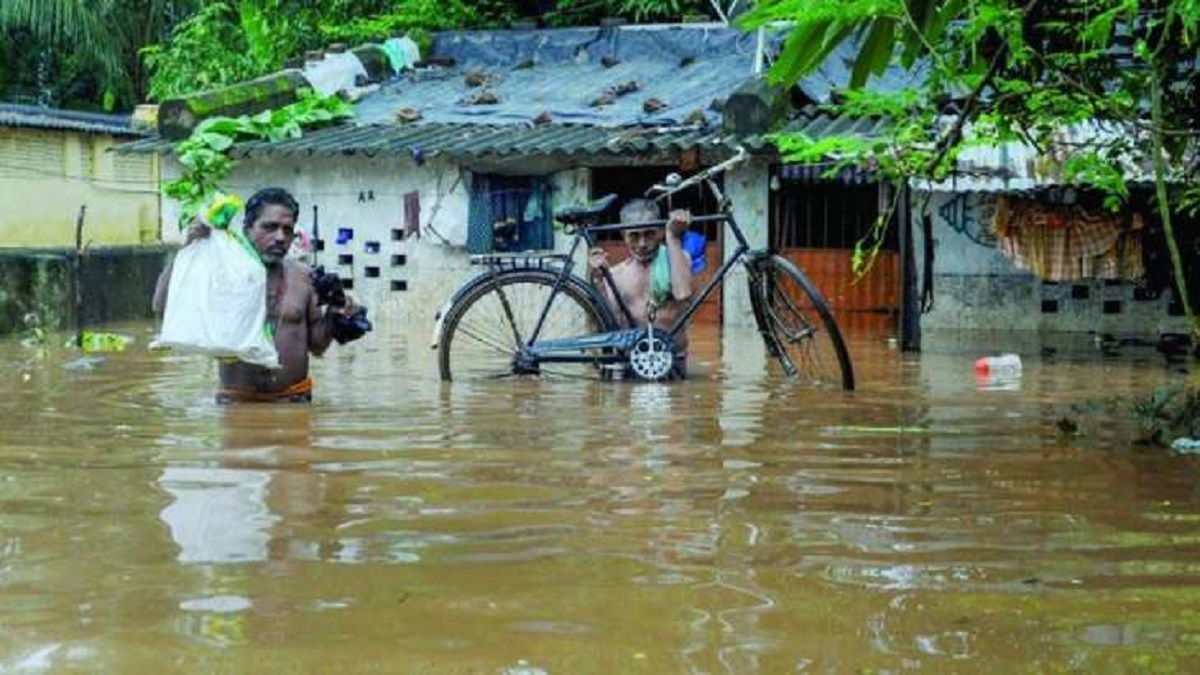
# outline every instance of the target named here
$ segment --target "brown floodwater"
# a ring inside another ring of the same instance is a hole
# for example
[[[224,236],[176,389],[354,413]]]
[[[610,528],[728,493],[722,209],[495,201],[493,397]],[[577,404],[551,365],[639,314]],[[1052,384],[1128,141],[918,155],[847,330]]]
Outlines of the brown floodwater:
[[[1133,398],[1183,378],[1150,350],[1132,348],[1115,359],[1065,345],[1052,354],[1013,336],[960,336],[939,341],[922,356],[902,355],[880,335],[862,331],[853,337],[861,389],[851,394],[798,387],[768,368],[753,333],[694,333],[694,379],[674,384],[498,381],[474,386],[439,382],[425,331],[413,336],[386,327],[316,363],[317,395],[314,405],[218,407],[210,401],[216,368],[206,360],[145,351],[152,325],[119,326],[139,341],[126,352],[84,362],[69,350],[0,343],[0,672],[231,672],[638,673],[900,673],[1200,672],[1200,460],[1132,443],[1139,429],[1128,411]],[[1027,360],[1019,379],[977,383],[970,364],[981,352],[1018,347]],[[1079,419],[1080,436],[1062,438],[1054,422],[1065,415]]]

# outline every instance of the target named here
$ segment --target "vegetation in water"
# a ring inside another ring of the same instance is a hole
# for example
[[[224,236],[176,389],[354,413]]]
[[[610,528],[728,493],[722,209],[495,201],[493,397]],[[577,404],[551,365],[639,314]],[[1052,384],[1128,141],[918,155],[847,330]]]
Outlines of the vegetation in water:
[[[1164,445],[1179,437],[1200,438],[1200,390],[1184,385],[1161,387],[1133,404],[1134,417],[1138,420],[1146,442],[1160,445]]]

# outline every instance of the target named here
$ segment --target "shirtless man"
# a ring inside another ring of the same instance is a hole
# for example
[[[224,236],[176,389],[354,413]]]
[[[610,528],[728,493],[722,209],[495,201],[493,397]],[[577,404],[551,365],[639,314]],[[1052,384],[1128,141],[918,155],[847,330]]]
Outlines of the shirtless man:
[[[668,255],[670,263],[670,293],[655,307],[654,326],[666,330],[673,325],[693,293],[690,257],[683,247],[683,237],[692,219],[686,210],[671,211],[666,228],[660,227],[626,230],[621,233],[630,255],[626,260],[610,268],[615,287],[632,315],[637,328],[648,326],[652,299],[651,270],[657,255]],[[603,269],[610,267],[605,251],[598,247],[591,250],[589,257],[590,280],[600,291],[618,322],[626,328],[627,321],[603,276]],[[636,223],[662,220],[657,204],[644,198],[631,201],[622,208],[620,217],[621,223]],[[676,365],[674,377],[683,377],[687,338],[685,330],[675,337]]]
[[[332,342],[332,320],[335,313],[351,314],[355,309],[348,297],[346,308],[334,309],[322,305],[313,287],[309,267],[286,256],[296,235],[295,228],[299,210],[298,202],[286,191],[279,188],[267,188],[256,193],[246,202],[243,231],[258,252],[267,269],[267,320],[274,328],[274,339],[281,366],[277,371],[239,361],[221,362],[219,369],[221,388],[217,394],[217,403],[248,401],[281,402],[311,402],[313,383],[309,375],[309,353],[321,356]],[[168,265],[158,279],[153,304],[154,310],[161,315],[165,309],[172,266]],[[209,227],[202,223],[189,230],[187,243],[210,235]]]

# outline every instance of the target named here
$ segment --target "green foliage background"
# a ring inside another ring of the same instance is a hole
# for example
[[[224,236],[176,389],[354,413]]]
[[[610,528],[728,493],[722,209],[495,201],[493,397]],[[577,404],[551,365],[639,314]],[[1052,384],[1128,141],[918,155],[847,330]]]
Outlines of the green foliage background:
[[[145,100],[158,100],[219,86],[278,70],[286,59],[335,42],[355,43],[382,39],[399,32],[414,35],[420,42],[428,31],[462,28],[500,27],[518,19],[536,17],[551,25],[593,24],[602,16],[621,16],[633,21],[676,20],[692,15],[708,15],[707,0],[0,0],[0,100],[93,110],[124,111]]]

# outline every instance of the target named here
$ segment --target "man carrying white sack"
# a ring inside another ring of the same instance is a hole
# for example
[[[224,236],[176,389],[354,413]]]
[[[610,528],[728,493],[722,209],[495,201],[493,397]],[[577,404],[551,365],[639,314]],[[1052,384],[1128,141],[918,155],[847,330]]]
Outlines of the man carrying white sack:
[[[243,232],[258,254],[266,268],[266,318],[268,334],[272,334],[280,367],[276,369],[229,359],[222,360],[219,367],[221,387],[216,397],[218,403],[249,402],[310,402],[314,383],[309,376],[309,354],[322,355],[336,337],[340,343],[355,339],[371,328],[363,310],[341,292],[340,283],[314,275],[306,265],[286,257],[296,235],[295,227],[300,207],[292,195],[280,188],[266,188],[254,194],[245,205]],[[154,310],[161,315],[166,311],[173,263],[164,270],[158,281],[153,302]],[[210,227],[200,222],[189,231],[186,246],[212,235]]]

